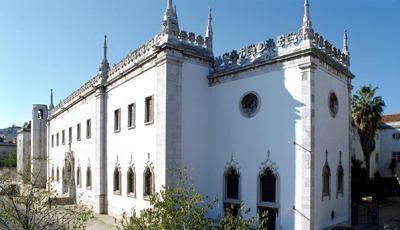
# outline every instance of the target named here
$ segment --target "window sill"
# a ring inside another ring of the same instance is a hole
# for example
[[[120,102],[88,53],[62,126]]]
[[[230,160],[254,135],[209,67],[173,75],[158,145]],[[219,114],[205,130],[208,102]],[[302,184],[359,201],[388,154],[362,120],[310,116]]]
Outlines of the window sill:
[[[92,190],[91,186],[89,186],[88,185],[87,190]]]
[[[237,204],[241,204],[241,200],[239,199],[225,198],[224,201],[224,203],[235,204],[236,205]]]
[[[150,201],[150,199],[152,195],[146,195],[142,198],[146,201]]]
[[[114,133],[118,133],[122,130],[119,129],[118,130],[114,130]]]
[[[327,197],[328,197],[330,201],[331,199],[331,198],[330,194],[325,193],[325,194],[322,195],[322,201],[324,201],[324,198]]]
[[[136,198],[136,197],[135,193],[129,193],[126,195],[130,198]]]
[[[114,190],[114,195],[121,195],[121,191],[117,191],[119,190],[115,191]]]
[[[91,139],[91,136],[86,136],[86,139]]]
[[[128,130],[135,129],[137,127],[133,126],[128,126]]]
[[[146,122],[143,124],[147,126],[154,124],[154,120]]]

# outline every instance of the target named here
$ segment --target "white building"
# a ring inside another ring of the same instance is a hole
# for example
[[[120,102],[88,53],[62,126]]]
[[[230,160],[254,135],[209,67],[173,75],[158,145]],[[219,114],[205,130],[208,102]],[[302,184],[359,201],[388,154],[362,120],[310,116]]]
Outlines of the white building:
[[[392,173],[389,166],[392,160],[392,159],[396,159],[398,165],[400,165],[400,114],[390,114],[382,116],[378,129],[376,133],[375,140],[376,144],[375,149],[371,154],[370,159],[370,177],[373,178],[376,172],[379,172],[381,176],[386,177],[391,177]],[[359,137],[355,128],[353,128],[353,135],[352,147],[350,153],[354,155],[358,159],[364,161],[365,166],[365,161],[362,149],[360,144]],[[395,174],[400,176],[400,166],[395,167]]]
[[[80,199],[93,207],[96,212],[117,215],[134,207],[139,210],[149,206],[147,197],[164,186],[173,186],[177,183],[172,171],[186,166],[198,190],[204,195],[220,197],[220,203],[208,215],[214,218],[223,213],[225,204],[239,204],[242,200],[253,215],[265,209],[269,210],[269,229],[320,229],[335,225],[349,223],[350,94],[352,74],[349,69],[350,61],[346,33],[342,51],[336,48],[313,30],[309,13],[309,2],[305,0],[303,23],[299,31],[280,36],[275,40],[269,39],[225,54],[221,57],[214,57],[211,10],[205,37],[200,36],[180,30],[177,16],[171,0],[169,0],[164,16],[161,32],[112,67],[108,65],[106,40],[104,46],[104,56],[99,73],[55,107],[50,105],[47,129],[48,137],[48,155],[47,174],[50,181],[60,194]]]
[[[397,166],[395,169],[395,174],[400,176],[400,114],[392,114],[388,115],[383,115],[379,129],[379,137],[378,142],[379,140],[378,159],[379,171],[383,177],[391,177],[392,173],[389,167],[391,161],[394,159],[397,161]]]

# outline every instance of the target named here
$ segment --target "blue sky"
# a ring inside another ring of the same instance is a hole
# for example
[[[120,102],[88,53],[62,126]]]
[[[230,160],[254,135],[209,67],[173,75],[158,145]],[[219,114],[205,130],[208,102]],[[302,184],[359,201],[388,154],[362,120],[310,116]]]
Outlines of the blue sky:
[[[102,57],[102,48],[103,36],[106,31],[109,37],[109,60],[112,65],[160,31],[166,0],[20,0],[0,0],[0,7],[0,116],[0,128],[6,127],[12,124],[20,125],[30,119],[32,104],[49,104],[49,92],[53,87],[56,104],[97,73]],[[379,87],[378,94],[382,95],[387,104],[386,113],[400,112],[399,88],[400,84],[400,0],[310,0],[312,21],[314,29],[338,47],[342,47],[343,30],[348,28],[351,57],[351,70],[356,76],[353,82],[356,90],[361,84],[371,84]],[[181,29],[199,34],[204,34],[207,21],[208,6],[212,6],[214,21],[214,53],[219,55],[242,46],[293,31],[297,31],[302,22],[303,8],[303,0],[173,0],[176,5]]]

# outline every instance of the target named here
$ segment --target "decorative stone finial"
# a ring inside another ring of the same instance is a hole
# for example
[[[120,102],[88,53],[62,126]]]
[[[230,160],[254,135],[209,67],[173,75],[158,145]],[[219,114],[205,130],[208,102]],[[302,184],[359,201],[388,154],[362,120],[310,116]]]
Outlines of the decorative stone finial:
[[[349,55],[348,40],[347,30],[345,28],[344,32],[343,43],[343,53],[347,55]]]
[[[167,7],[165,12],[164,15],[162,30],[162,31],[164,35],[173,36],[178,36],[179,32],[179,27],[178,20],[176,12],[176,7],[173,7],[173,3],[172,0],[168,0],[167,3]]]
[[[301,30],[301,35],[303,39],[311,39],[313,35],[312,23],[311,21],[309,7],[310,5],[308,0],[305,0],[304,5],[304,11],[303,22]]]
[[[168,0],[167,3],[167,9],[172,9],[173,4],[172,1],[173,0]]]
[[[106,83],[105,82],[108,77],[109,67],[109,63],[107,59],[107,36],[105,33],[104,38],[103,55],[103,59],[100,66],[100,69],[99,69],[102,80],[102,83]]]
[[[205,39],[206,37],[206,45],[208,49],[212,51],[213,47],[213,38],[212,21],[212,11],[211,6],[209,9],[208,22],[206,30]]]
[[[348,46],[348,38],[347,31],[345,28],[344,32],[343,41],[343,51],[342,49],[344,56],[345,54],[344,63],[348,68],[350,65],[350,54]]]
[[[54,109],[53,98],[53,89],[51,89],[50,99],[50,103],[49,108],[50,111]]]
[[[103,49],[104,53],[103,58],[106,59],[107,59],[107,34],[105,34],[104,37],[104,44],[103,48],[104,50]]]

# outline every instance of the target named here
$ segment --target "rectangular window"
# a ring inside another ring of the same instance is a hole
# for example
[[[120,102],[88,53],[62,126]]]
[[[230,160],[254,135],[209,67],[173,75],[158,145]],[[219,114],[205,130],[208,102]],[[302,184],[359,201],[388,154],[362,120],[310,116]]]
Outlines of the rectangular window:
[[[145,98],[145,124],[149,124],[153,123],[154,119],[154,105],[153,96],[148,96],[150,97]]]
[[[72,127],[70,127],[69,130],[69,141],[68,139],[69,142],[67,143],[72,143]]]
[[[81,139],[81,123],[78,123],[77,126],[77,141],[80,141]]]
[[[87,127],[86,131],[86,135],[87,139],[90,139],[91,137],[91,119],[88,119],[86,122],[86,127]]]
[[[52,135],[51,138],[51,146],[53,149],[54,145],[54,135]]]
[[[118,109],[114,111],[114,130],[115,132],[119,132],[120,131],[121,119],[121,111],[122,110]]]
[[[135,128],[135,121],[136,109],[136,105],[137,104],[133,103],[129,105],[128,106],[128,128]]]
[[[59,133],[57,133],[56,136],[56,146],[59,146]]]
[[[62,130],[62,145],[65,145],[65,130]]]
[[[400,152],[392,152],[392,158],[395,159],[399,162],[400,162]]]

